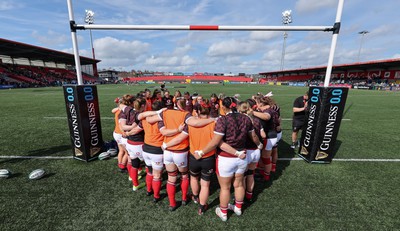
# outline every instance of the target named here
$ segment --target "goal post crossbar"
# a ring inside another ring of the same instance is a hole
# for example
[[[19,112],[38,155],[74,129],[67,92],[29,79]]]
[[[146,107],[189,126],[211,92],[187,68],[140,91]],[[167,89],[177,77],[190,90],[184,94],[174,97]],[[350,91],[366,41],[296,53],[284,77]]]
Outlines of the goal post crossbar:
[[[332,40],[330,50],[324,84],[324,87],[328,87],[330,82],[333,60],[338,36],[340,28],[340,23],[343,10],[344,0],[338,0],[338,5],[335,22],[333,26],[246,26],[202,25],[105,25],[83,24],[76,24],[74,18],[72,3],[72,0],[67,0],[72,41],[76,67],[78,86],[83,84],[79,55],[78,44],[76,30],[84,30],[88,29],[93,30],[187,30],[210,31],[214,31],[218,30],[223,31],[314,31],[333,32]]]
[[[87,24],[89,25],[81,24],[77,25],[73,23],[72,27],[77,30],[87,30],[85,29],[94,30],[186,30],[209,31],[266,31],[322,31],[327,32],[335,30],[335,26],[241,26],[219,25],[115,25]]]

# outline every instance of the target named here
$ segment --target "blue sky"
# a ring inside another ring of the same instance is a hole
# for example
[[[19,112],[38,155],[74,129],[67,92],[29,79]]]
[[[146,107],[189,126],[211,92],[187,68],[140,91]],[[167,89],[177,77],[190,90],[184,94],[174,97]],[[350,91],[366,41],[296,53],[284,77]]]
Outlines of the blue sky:
[[[148,70],[194,72],[256,73],[279,70],[283,40],[283,32],[187,31],[106,31],[92,30],[96,57],[103,61],[99,63],[99,69],[132,70]],[[164,0],[148,0],[144,1],[132,0],[73,0],[75,21],[79,24],[84,24],[85,8],[95,12],[95,24],[116,24],[120,25],[135,24],[170,25],[250,25],[277,26],[281,25],[281,11],[292,9],[293,26],[330,26],[334,24],[338,0],[184,0],[180,1]],[[400,0],[369,1],[363,0],[345,0],[341,30],[339,35],[334,64],[352,63],[357,62],[362,36],[357,33],[363,30],[370,31],[364,37],[360,57],[360,61],[400,58]],[[72,44],[68,18],[67,0],[32,0],[28,1],[0,0],[0,37],[7,39],[67,52],[72,52]],[[326,65],[332,36],[330,32],[289,32],[285,60],[285,69],[292,69]],[[91,57],[90,37],[89,31],[77,31],[80,55]]]

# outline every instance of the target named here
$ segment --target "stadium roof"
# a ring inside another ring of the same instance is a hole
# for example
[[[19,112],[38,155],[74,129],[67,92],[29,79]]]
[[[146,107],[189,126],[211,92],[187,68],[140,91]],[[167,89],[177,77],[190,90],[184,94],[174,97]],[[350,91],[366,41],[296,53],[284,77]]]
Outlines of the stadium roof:
[[[386,60],[380,60],[365,62],[360,62],[347,64],[333,65],[332,73],[344,72],[349,71],[357,71],[380,70],[387,70],[396,69],[400,68],[400,59],[388,59]],[[266,76],[271,75],[279,75],[296,74],[305,73],[309,74],[314,73],[325,73],[327,66],[318,66],[320,67],[304,68],[280,71],[266,72],[259,73]]]
[[[9,56],[12,58],[26,58],[30,60],[39,60],[47,62],[51,62],[60,63],[71,65],[75,65],[74,55],[72,54],[40,47],[0,38],[0,55],[4,55]],[[97,63],[101,60],[94,60],[91,58],[80,56],[81,65],[87,65]]]

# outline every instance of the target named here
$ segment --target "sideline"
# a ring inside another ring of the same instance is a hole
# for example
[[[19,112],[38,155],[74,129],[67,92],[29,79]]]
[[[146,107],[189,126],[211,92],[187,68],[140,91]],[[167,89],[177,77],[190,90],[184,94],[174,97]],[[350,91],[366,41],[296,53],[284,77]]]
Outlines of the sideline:
[[[67,117],[66,116],[62,117],[58,117],[54,116],[55,117],[42,117],[45,119],[67,119]],[[101,119],[103,119],[110,120],[115,118],[113,117],[101,117]],[[291,118],[282,118],[282,120],[286,121],[290,121],[293,119]],[[342,121],[351,121],[351,119],[342,119]]]
[[[0,159],[73,159],[73,156],[18,156],[15,155],[11,156],[0,156]],[[342,159],[334,158],[332,162],[338,161],[343,162],[400,162],[400,159],[358,159],[352,158],[348,159],[340,158]],[[305,161],[301,158],[295,157],[297,158],[278,158],[279,161],[301,161],[299,160]],[[118,157],[114,157],[111,159],[115,159]]]

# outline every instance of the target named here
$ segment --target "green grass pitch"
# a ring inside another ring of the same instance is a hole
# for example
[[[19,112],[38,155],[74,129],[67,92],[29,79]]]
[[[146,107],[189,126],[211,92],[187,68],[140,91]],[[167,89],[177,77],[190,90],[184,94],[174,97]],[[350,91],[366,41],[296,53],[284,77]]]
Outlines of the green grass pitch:
[[[155,206],[145,194],[144,189],[133,193],[127,175],[117,172],[116,160],[84,162],[71,159],[18,159],[0,158],[0,168],[6,168],[15,173],[11,179],[0,179],[0,230],[279,230],[400,230],[400,196],[400,162],[339,161],[335,159],[400,159],[399,120],[400,116],[399,92],[350,90],[337,142],[339,149],[333,162],[327,165],[309,164],[303,161],[279,161],[277,173],[270,184],[256,184],[254,202],[244,208],[243,215],[239,217],[232,213],[225,224],[213,213],[218,203],[218,183],[212,183],[209,210],[202,216],[197,216],[197,206],[193,203],[169,213],[167,197]],[[0,90],[0,156],[72,156],[62,88]],[[240,94],[242,100],[259,91],[265,93],[273,91],[274,97],[281,107],[282,118],[290,119],[293,100],[308,89],[297,87],[258,85],[167,85],[172,93],[177,89],[182,91],[197,92],[208,98],[211,93]],[[103,140],[111,140],[114,126],[111,111],[115,97],[128,93],[133,94],[152,85],[127,86],[122,85],[98,85]],[[280,157],[297,157],[290,147],[291,121],[283,120],[283,139],[279,147]],[[28,181],[29,171],[43,167],[49,174],[39,181]],[[177,198],[181,195],[178,189]],[[163,186],[162,193],[166,192]]]

